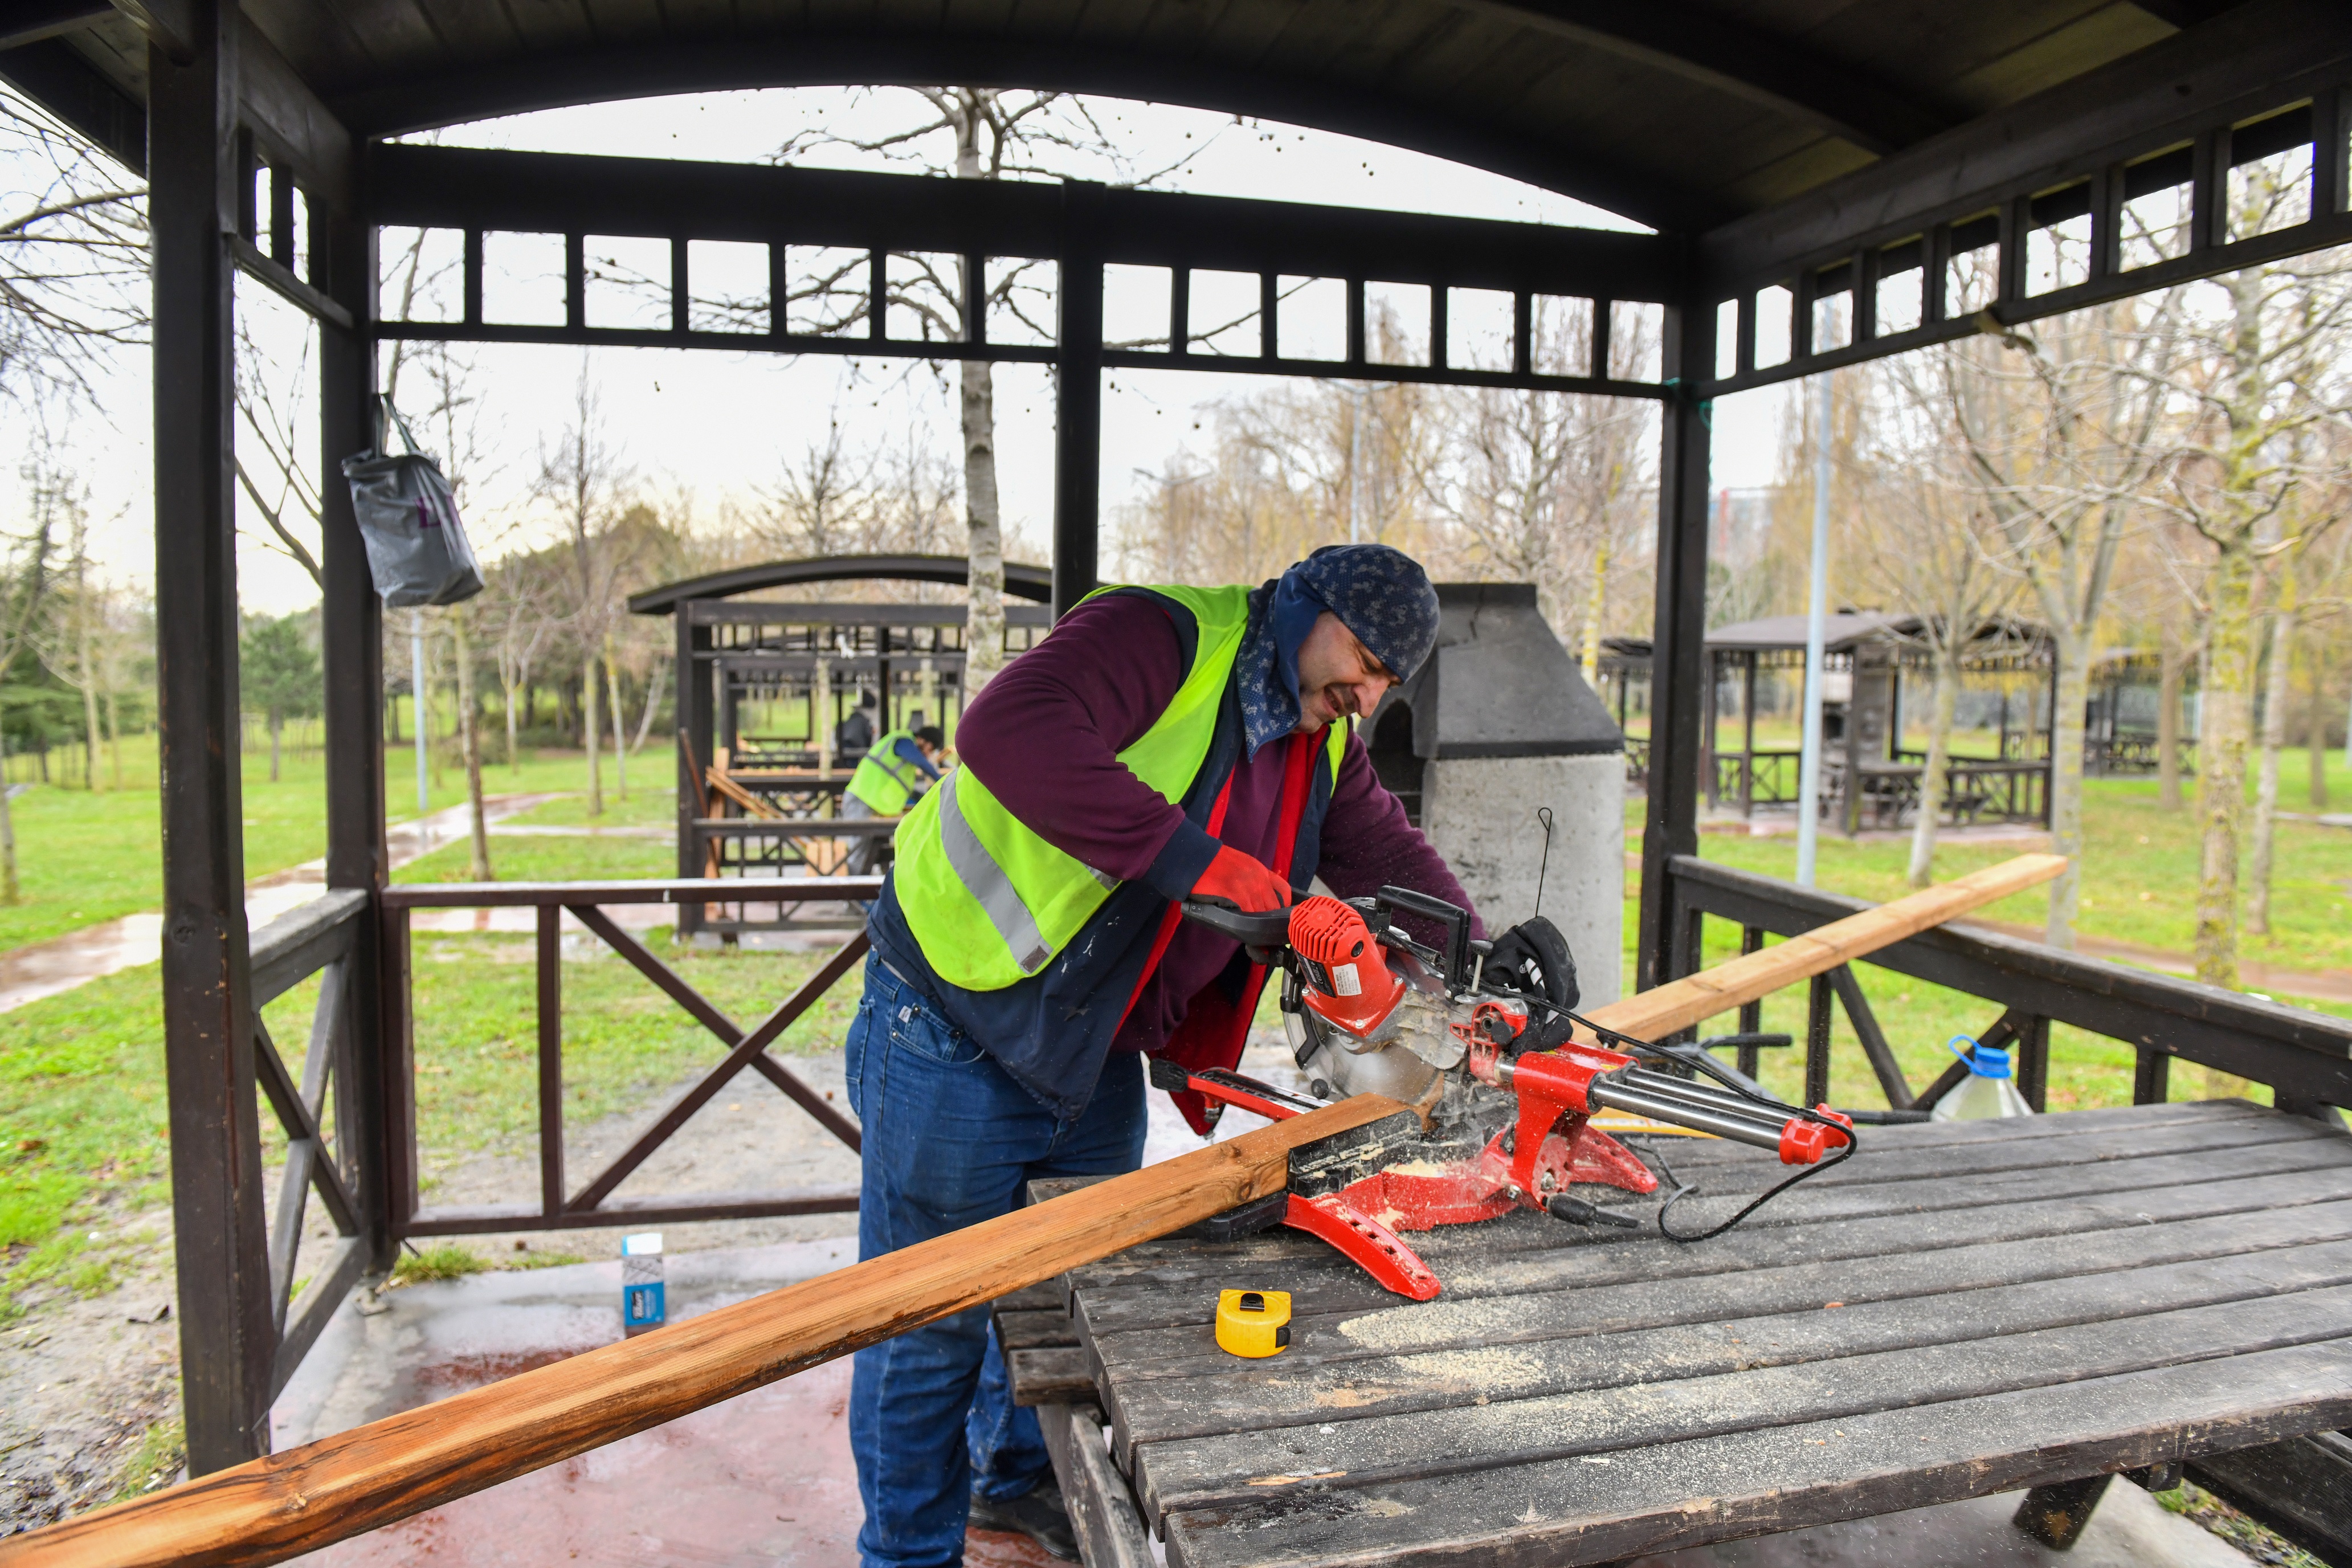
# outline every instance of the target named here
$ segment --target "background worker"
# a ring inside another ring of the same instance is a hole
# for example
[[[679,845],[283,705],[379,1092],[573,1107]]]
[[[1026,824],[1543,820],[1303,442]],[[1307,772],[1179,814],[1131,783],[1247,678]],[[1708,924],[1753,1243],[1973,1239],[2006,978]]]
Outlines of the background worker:
[[[841,816],[845,819],[895,818],[904,815],[909,804],[940,776],[937,763],[946,744],[942,731],[927,725],[919,729],[892,731],[876,739],[860,761],[845,789]],[[882,838],[869,835],[856,839],[848,855],[847,868],[850,875],[867,875],[881,855]]]
[[[1121,1173],[1139,1166],[1146,1129],[1144,1054],[1163,1054],[1195,1067],[1237,1062],[1262,979],[1235,943],[1178,918],[1178,900],[1211,897],[1252,912],[1283,908],[1316,876],[1344,897],[1397,882],[1468,906],[1458,882],[1378,779],[1350,721],[1420,666],[1435,643],[1438,599],[1421,567],[1386,545],[1328,546],[1259,588],[1109,588],[1079,605],[973,699],[959,728],[960,765],[908,815],[897,834],[897,862],[867,923],[874,949],[847,1044],[848,1091],[864,1130],[859,1253],[866,1259],[1011,1211],[1032,1177]],[[1076,1555],[1034,1413],[1013,1406],[1003,1359],[981,1307],[857,1353],[850,1427],[866,1513],[858,1549],[873,1568],[935,1568],[961,1562],[966,1525],[1028,1532],[1060,1557]]]

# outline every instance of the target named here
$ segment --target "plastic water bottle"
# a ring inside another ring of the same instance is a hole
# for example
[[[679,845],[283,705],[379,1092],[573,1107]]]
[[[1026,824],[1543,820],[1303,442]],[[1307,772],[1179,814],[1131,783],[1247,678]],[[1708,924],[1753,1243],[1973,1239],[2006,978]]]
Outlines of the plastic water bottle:
[[[1969,1036],[1957,1035],[1946,1046],[1968,1066],[1969,1077],[1957,1088],[1938,1100],[1931,1113],[1932,1121],[1979,1120],[2032,1115],[2032,1110],[2014,1085],[2010,1055],[2006,1049],[1984,1047]],[[1968,1049],[1959,1049],[1964,1041]]]
[[[624,1335],[628,1338],[663,1326],[666,1321],[666,1287],[660,1233],[640,1233],[624,1237],[622,1259]]]

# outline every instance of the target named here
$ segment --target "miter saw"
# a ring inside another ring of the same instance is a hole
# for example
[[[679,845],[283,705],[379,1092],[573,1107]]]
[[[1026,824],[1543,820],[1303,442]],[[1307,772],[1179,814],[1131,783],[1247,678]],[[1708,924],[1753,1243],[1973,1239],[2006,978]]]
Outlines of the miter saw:
[[[1851,1119],[1823,1107],[1811,1110],[1774,1100],[1695,1047],[1630,1040],[1580,1017],[1572,955],[1550,921],[1534,918],[1490,942],[1473,940],[1466,910],[1411,889],[1390,886],[1369,899],[1306,898],[1287,910],[1253,914],[1201,900],[1186,903],[1184,916],[1242,942],[1252,961],[1282,970],[1281,1012],[1294,1058],[1309,1091],[1304,1095],[1232,1072],[1152,1061],[1153,1083],[1279,1120],[1357,1094],[1383,1094],[1414,1109],[1294,1153],[1288,1189],[1210,1221],[1211,1234],[1225,1237],[1286,1224],[1328,1240],[1390,1289],[1423,1301],[1438,1295],[1440,1281],[1397,1234],[1535,1209],[1572,1224],[1635,1226],[1643,1222],[1571,1194],[1586,1183],[1650,1194],[1660,1184],[1639,1155],[1596,1122],[1597,1116],[1706,1133],[1773,1151],[1785,1164],[1812,1168],[1849,1157],[1856,1144]],[[1399,919],[1417,916],[1443,934],[1434,947],[1411,935]]]

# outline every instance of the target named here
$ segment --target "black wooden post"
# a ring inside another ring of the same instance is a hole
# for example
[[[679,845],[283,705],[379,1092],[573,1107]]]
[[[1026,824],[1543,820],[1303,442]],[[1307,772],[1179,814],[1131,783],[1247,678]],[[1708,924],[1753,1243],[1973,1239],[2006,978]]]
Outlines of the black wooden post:
[[[1096,241],[1106,187],[1086,181],[1064,185],[1066,240],[1059,269],[1052,608],[1058,618],[1095,588],[1097,580],[1103,309],[1103,269]]]
[[[366,331],[375,312],[377,264],[373,227],[352,212],[330,210],[316,192],[310,208],[314,255],[323,249],[325,265],[314,267],[313,282],[352,311],[352,330],[320,321],[320,472],[322,479],[322,649],[324,665],[329,886],[379,890],[388,879],[384,804],[382,610],[339,464],[377,442],[374,347]],[[384,985],[384,924],[373,905],[362,914],[348,966],[347,1017],[352,1045],[343,1092],[353,1120],[341,1132],[354,1172],[369,1269],[385,1272],[394,1263],[396,1214],[385,1086],[385,1039],[405,1032],[406,994]],[[352,157],[344,188],[355,188],[359,174]]]
[[[2049,1050],[2050,1020],[2045,1016],[2033,1016],[2024,1019],[2019,1032],[2014,1069],[2016,1086],[2021,1097],[2038,1113],[2045,1110]]]
[[[233,477],[233,294],[229,243],[239,213],[237,9],[215,0],[189,0],[191,58],[178,64],[161,47],[149,48],[149,166],[152,260],[157,657],[164,844],[162,973],[184,1409],[190,1472],[201,1475],[267,1451],[267,1404],[276,1347],[258,1134],[247,931],[244,909]]]
[[[1711,407],[1693,391],[1713,370],[1714,311],[1696,300],[1664,310],[1663,363],[1670,377],[1663,417],[1648,780],[1636,953],[1636,989],[1654,987],[1671,973],[1675,940],[1667,872],[1671,856],[1696,853],[1699,730],[1706,701],[1703,676]]]
[[[706,875],[707,857],[694,824],[704,814],[705,781],[701,771],[709,764],[716,729],[710,628],[697,622],[694,600],[684,600],[675,606],[677,701],[675,712],[679,732],[677,802],[677,876],[698,879]],[[678,905],[677,934],[683,938],[701,930],[707,908],[697,902]]]
[[[1811,1107],[1828,1103],[1830,1091],[1832,1031],[1835,992],[1832,977],[1827,973],[1811,977],[1809,985],[1806,1046],[1804,1105]]]

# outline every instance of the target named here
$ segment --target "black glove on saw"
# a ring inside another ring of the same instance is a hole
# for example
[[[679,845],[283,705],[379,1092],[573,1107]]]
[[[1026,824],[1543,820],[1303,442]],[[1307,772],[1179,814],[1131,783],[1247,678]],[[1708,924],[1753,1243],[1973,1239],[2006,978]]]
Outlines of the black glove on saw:
[[[1580,997],[1574,962],[1563,936],[1549,921],[1538,915],[1508,930],[1494,942],[1486,964],[1486,974],[1523,994],[1542,998],[1561,1008],[1574,1008]]]

